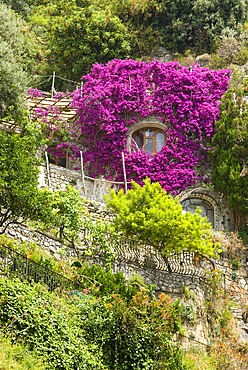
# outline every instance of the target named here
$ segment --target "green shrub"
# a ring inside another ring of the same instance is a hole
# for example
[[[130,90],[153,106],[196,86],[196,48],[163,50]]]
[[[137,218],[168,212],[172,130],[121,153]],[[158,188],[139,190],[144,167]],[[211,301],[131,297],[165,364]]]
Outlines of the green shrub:
[[[240,261],[238,260],[240,259],[234,258],[233,258],[231,262],[231,266],[233,270],[237,270],[242,266]]]
[[[0,319],[1,329],[6,328],[7,325],[11,324],[7,331],[12,333],[12,340],[23,339],[30,350],[36,349],[38,356],[45,358],[48,364],[48,369],[65,370],[70,370],[74,368],[80,370],[105,369],[101,362],[101,353],[93,344],[88,346],[76,321],[76,306],[67,304],[64,298],[59,298],[54,294],[47,292],[45,288],[39,285],[32,286],[16,281],[13,282],[8,280],[0,279]],[[14,320],[21,316],[17,321]]]
[[[12,281],[0,278],[0,331],[12,336],[12,341],[22,340],[30,351],[36,350],[37,357],[44,360],[49,370],[101,370],[105,369],[114,370],[153,370],[160,369],[183,370],[181,352],[172,340],[173,335],[181,330],[179,317],[181,310],[179,302],[173,303],[169,297],[161,294],[159,299],[152,298],[150,292],[144,288],[128,301],[117,294],[104,299],[94,297],[76,291],[66,295],[48,292],[45,287],[37,284],[33,286],[25,284],[19,281]]]
[[[106,303],[103,300],[96,305],[89,305],[81,304],[81,327],[85,334],[87,340],[98,345],[102,350],[104,362],[110,370],[129,370],[133,369],[138,370],[150,370],[161,369],[180,370],[184,369],[182,362],[181,353],[178,347],[172,341],[173,334],[181,330],[180,322],[178,318],[181,310],[178,301],[174,304],[169,297],[163,294],[160,295],[159,299],[149,297],[145,288],[142,291],[137,293],[128,304],[118,295],[113,295],[113,298]]]
[[[79,273],[82,277],[83,284],[85,284],[88,288],[92,285],[89,280],[84,277],[88,277],[95,282],[95,284],[99,286],[99,291],[95,293],[100,296],[106,296],[114,294],[119,294],[123,297],[126,296],[128,291],[127,282],[122,272],[118,273],[114,273],[110,270],[105,273],[102,265],[91,265],[93,266],[88,266],[82,269],[80,273]],[[133,289],[130,295],[135,294],[139,289]]]
[[[92,281],[95,283],[92,290],[93,294],[99,296],[111,296],[114,294],[118,294],[129,302],[135,294],[140,290],[141,286],[145,286],[143,279],[139,274],[133,273],[127,282],[123,272],[113,273],[112,270],[105,271],[101,265],[91,265],[83,268],[79,270],[78,274],[82,280],[83,285],[88,288],[92,288]],[[147,286],[150,296],[153,293],[155,286]],[[94,289],[95,286],[98,286],[98,289]]]

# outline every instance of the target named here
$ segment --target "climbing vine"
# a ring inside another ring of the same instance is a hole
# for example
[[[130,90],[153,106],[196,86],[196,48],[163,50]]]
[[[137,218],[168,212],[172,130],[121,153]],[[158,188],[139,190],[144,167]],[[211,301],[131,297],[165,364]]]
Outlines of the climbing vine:
[[[82,77],[84,84],[81,88],[72,93],[72,106],[79,115],[79,119],[67,129],[77,139],[78,145],[70,145],[69,141],[63,141],[53,146],[52,150],[55,156],[60,156],[64,149],[69,150],[71,157],[75,159],[79,157],[79,150],[83,150],[84,162],[89,173],[93,176],[102,175],[111,180],[123,181],[122,152],[125,152],[126,169],[128,180],[133,179],[140,184],[145,177],[149,177],[153,181],[159,181],[162,187],[167,191],[177,194],[188,186],[193,185],[197,177],[195,167],[200,165],[206,157],[207,151],[205,145],[212,137],[214,130],[214,122],[219,116],[219,109],[220,99],[227,89],[230,70],[215,71],[195,65],[190,68],[185,68],[174,62],[165,64],[155,61],[148,63],[131,60],[120,60],[116,59],[104,65],[96,63],[89,74]],[[153,155],[137,149],[132,144],[128,148],[129,130],[132,125],[151,115],[156,116],[164,125],[167,139],[166,143],[159,152]],[[58,127],[54,123],[49,129],[53,134],[58,132]]]

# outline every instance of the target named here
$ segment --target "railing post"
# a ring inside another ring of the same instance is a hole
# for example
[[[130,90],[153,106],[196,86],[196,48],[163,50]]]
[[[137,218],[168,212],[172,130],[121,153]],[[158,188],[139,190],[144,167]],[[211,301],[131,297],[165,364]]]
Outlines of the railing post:
[[[28,281],[28,266],[29,268],[28,263],[28,259],[26,256],[26,281]]]
[[[122,159],[123,171],[124,177],[125,189],[125,193],[127,193],[127,181],[126,174],[125,163],[124,152],[122,152]]]
[[[85,198],[87,198],[86,187],[84,173],[83,162],[83,158],[82,151],[80,151],[80,155],[81,167],[81,176],[83,184]]]
[[[48,183],[48,187],[49,189],[51,185],[50,178],[49,167],[49,163],[47,151],[45,151],[45,155],[46,161],[47,171]]]

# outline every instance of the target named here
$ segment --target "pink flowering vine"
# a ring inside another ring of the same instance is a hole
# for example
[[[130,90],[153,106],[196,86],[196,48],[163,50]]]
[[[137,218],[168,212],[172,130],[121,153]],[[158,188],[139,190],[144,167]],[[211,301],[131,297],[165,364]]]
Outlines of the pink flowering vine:
[[[46,96],[43,93],[36,88],[29,88],[27,91],[28,96],[34,98],[42,98],[40,97],[44,98]]]
[[[131,60],[119,60],[115,59],[105,65],[95,64],[89,74],[82,77],[84,84],[81,88],[72,93],[73,100],[72,105],[79,115],[79,119],[70,126],[70,132],[76,136],[79,144],[73,146],[69,144],[67,146],[73,158],[79,157],[79,150],[83,150],[84,163],[92,177],[102,175],[111,180],[123,181],[123,173],[121,155],[124,150],[127,175],[129,182],[132,178],[140,184],[145,177],[150,177],[152,181],[158,181],[166,191],[176,194],[196,182],[195,167],[200,165],[205,159],[207,165],[207,150],[204,146],[206,142],[211,140],[214,130],[214,122],[219,118],[219,111],[220,99],[227,89],[230,76],[230,70],[215,71],[195,65],[189,68],[182,67],[176,62],[162,63],[155,60],[149,63]],[[127,147],[129,131],[131,126],[151,115],[156,116],[165,125],[166,143],[160,151],[152,155],[148,154],[144,150],[135,151]]]

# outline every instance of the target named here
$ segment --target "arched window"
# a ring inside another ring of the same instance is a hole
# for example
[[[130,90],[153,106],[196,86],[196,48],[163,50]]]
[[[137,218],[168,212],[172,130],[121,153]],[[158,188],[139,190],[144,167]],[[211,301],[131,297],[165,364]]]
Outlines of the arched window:
[[[207,217],[209,222],[211,223],[213,228],[214,228],[214,209],[212,205],[208,202],[202,199],[196,198],[190,198],[185,200],[180,204],[182,204],[183,210],[191,213],[194,214],[198,206],[200,208],[202,212],[199,214],[203,217]]]
[[[155,153],[159,151],[165,144],[166,140],[166,136],[162,130],[154,128],[143,128],[133,133],[132,137],[135,143],[137,148],[142,149],[146,151],[146,153]]]

